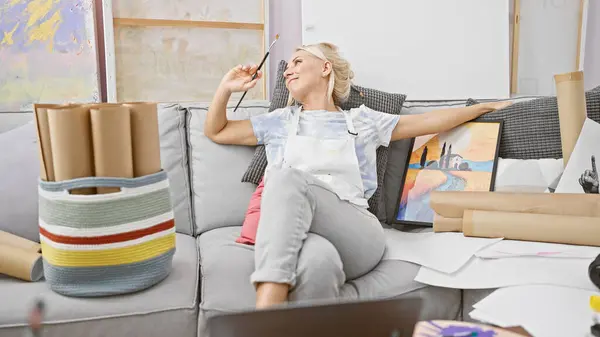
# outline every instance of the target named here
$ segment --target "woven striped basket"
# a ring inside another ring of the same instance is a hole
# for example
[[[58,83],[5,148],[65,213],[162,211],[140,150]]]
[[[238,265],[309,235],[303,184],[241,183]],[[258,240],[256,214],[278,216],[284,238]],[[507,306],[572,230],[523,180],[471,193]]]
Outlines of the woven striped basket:
[[[148,288],[160,282],[169,275],[176,247],[174,218],[166,172],[162,171],[156,174],[131,179],[90,177],[58,182],[39,182],[39,227],[45,278],[51,289],[58,293],[69,296],[92,297],[130,293]],[[108,194],[82,195],[68,194],[69,190],[86,187],[121,187],[121,192]]]

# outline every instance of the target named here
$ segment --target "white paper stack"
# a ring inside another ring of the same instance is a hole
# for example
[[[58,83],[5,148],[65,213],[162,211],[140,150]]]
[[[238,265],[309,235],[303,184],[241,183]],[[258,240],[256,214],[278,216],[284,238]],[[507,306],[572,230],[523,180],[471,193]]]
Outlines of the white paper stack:
[[[553,258],[574,258],[591,259],[600,255],[600,247],[583,246],[535,242],[508,240],[505,240],[486,247],[476,253],[475,256],[489,259],[515,257],[531,256]]]
[[[400,260],[410,262],[438,271],[445,273],[451,273],[455,272],[465,265],[474,255],[478,251],[502,240],[498,239],[476,238],[466,237],[461,233],[435,233],[431,232],[423,233],[414,233],[404,232],[392,229],[386,229],[385,233],[387,241],[386,250],[383,260]]]
[[[592,290],[598,290],[588,277],[588,267],[593,259],[580,259],[529,257],[520,257],[493,259],[484,259],[473,257],[466,265],[456,272],[449,274],[430,269],[422,266],[415,278],[415,281],[435,286],[460,289],[492,289],[517,285],[540,284],[554,285]]]
[[[588,336],[593,320],[593,313],[589,306],[591,295],[600,295],[600,292],[580,289],[547,285],[525,285],[523,286],[509,287],[496,290],[489,296],[474,305],[475,309],[469,314],[471,318],[487,323],[503,327],[514,326],[521,326],[534,336],[543,337]]]

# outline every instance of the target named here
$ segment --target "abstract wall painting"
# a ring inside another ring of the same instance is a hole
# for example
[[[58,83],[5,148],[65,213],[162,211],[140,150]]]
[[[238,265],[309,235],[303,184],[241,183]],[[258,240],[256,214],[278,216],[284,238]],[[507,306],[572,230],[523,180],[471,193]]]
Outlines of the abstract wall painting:
[[[486,121],[484,122],[468,122],[457,127],[450,131],[432,136],[425,136],[414,139],[411,154],[408,158],[398,198],[395,222],[399,224],[407,224],[429,226],[433,223],[434,213],[429,204],[431,191],[493,191],[502,126],[502,121]]]
[[[30,110],[33,103],[40,102],[53,103],[76,102],[98,102],[100,94],[99,73],[93,0],[0,0],[0,112]]]

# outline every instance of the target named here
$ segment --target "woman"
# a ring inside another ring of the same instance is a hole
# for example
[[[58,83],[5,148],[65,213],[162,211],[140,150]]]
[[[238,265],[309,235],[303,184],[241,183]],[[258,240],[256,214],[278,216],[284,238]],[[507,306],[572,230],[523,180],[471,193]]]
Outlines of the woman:
[[[364,106],[344,112],[338,107],[349,94],[353,73],[348,62],[339,55],[335,46],[327,43],[299,47],[291,58],[284,75],[290,94],[290,106],[246,120],[226,120],[226,106],[231,93],[252,89],[262,76],[261,71],[255,80],[251,80],[257,66],[237,66],[224,76],[208,111],[204,132],[214,142],[222,144],[250,145],[265,144],[268,162],[261,205],[261,213],[255,247],[255,271],[250,278],[256,288],[256,307],[263,308],[286,302],[289,290],[295,285],[298,254],[309,231],[330,241],[339,253],[347,279],[354,279],[367,273],[379,263],[384,253],[385,241],[382,227],[377,218],[368,211],[367,201],[377,188],[376,149],[396,140],[443,132],[488,112],[507,106],[509,103],[485,103],[468,107],[434,111],[419,115],[395,115],[378,112]]]

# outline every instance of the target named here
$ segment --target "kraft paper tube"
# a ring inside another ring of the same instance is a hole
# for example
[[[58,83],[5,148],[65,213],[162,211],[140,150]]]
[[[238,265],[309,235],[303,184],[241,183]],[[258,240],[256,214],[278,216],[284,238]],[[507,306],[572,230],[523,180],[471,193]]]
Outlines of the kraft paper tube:
[[[581,194],[563,193],[559,194],[543,193],[522,193],[500,192],[468,191],[433,191],[430,195],[430,207],[438,214],[447,218],[461,218],[465,210],[497,211],[542,214],[565,215],[592,217],[600,217],[600,198],[591,194]]]
[[[577,141],[582,128],[587,116],[586,102],[584,84],[584,76],[582,71],[574,72],[556,75],[554,76],[555,80],[560,127],[562,147],[563,159],[565,166],[566,166]]]
[[[55,181],[61,181],[77,178],[94,176],[92,139],[89,110],[83,106],[74,107],[52,108],[48,109],[48,116],[50,135],[52,146],[52,154],[54,167]],[[70,191],[73,194],[95,194],[96,188],[82,188]]]
[[[107,106],[105,107],[90,109],[93,145],[95,177],[112,177],[133,178],[132,148],[130,118],[130,112],[127,107],[119,106]],[[97,187],[97,193],[100,194],[119,192],[121,188],[115,187]]]
[[[465,210],[463,218],[463,232],[465,236],[492,238],[503,238],[513,240],[535,241],[542,242],[594,246],[600,246],[600,218],[594,217],[558,215],[523,213]]]
[[[41,245],[38,243],[18,236],[4,231],[0,231],[0,245],[9,246],[22,249],[30,252],[41,253]]]
[[[161,170],[160,149],[157,104],[153,103],[135,102],[122,104],[130,109],[131,117],[131,130],[132,138],[133,160],[134,176],[139,177],[158,172]]]
[[[433,230],[435,232],[462,232],[462,218],[448,218],[440,215],[436,213],[435,215],[434,213]]]
[[[54,170],[53,165],[51,144],[49,130],[47,110],[48,108],[65,106],[67,105],[49,104],[34,104],[34,114],[36,123],[35,124],[36,128],[40,161],[40,175],[42,180],[49,181],[54,181]]]
[[[0,274],[3,274],[27,281],[39,281],[43,275],[43,269],[42,256],[38,253],[0,244]]]

